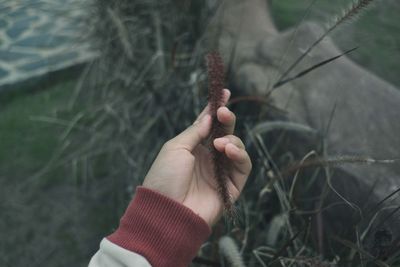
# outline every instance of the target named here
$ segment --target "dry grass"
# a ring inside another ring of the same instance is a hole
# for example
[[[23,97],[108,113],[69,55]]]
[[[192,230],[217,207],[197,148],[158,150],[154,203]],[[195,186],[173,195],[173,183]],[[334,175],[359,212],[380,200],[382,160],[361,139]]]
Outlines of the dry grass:
[[[100,53],[100,57],[86,67],[66,111],[53,118],[36,118],[63,125],[66,129],[61,136],[63,144],[52,160],[36,178],[49,170],[63,166],[70,170],[72,183],[51,189],[52,194],[46,194],[38,205],[45,203],[58,216],[42,224],[35,222],[42,239],[35,239],[38,248],[29,248],[29,256],[40,255],[37,259],[28,258],[23,262],[34,262],[33,266],[42,266],[44,262],[49,266],[84,266],[96,250],[102,237],[113,230],[132,196],[135,186],[141,183],[152,161],[163,143],[189,125],[206,103],[207,86],[204,62],[204,56],[209,50],[201,44],[203,31],[214,10],[203,3],[192,1],[120,0],[116,1],[93,0],[87,22],[87,35]],[[380,210],[380,205],[397,196],[394,192],[375,207],[350,200],[345,187],[358,188],[353,183],[342,184],[339,179],[343,174],[337,166],[343,163],[377,163],[366,157],[347,157],[337,158],[326,154],[323,135],[308,127],[283,121],[268,122],[266,116],[251,114],[251,108],[239,109],[232,105],[238,116],[238,135],[243,138],[252,157],[254,169],[238,205],[240,216],[239,226],[234,227],[222,221],[215,227],[213,235],[200,251],[192,266],[222,266],[225,258],[235,266],[393,266],[399,264],[398,241],[383,223],[392,218],[399,209],[390,206]],[[7,199],[21,198],[27,201],[34,196],[25,193],[32,189],[32,183],[27,183],[15,192],[3,192]],[[26,210],[26,218],[41,216],[32,212],[39,209]],[[63,250],[75,255],[64,261]],[[22,265],[2,257],[5,264]],[[219,252],[218,243],[230,247]],[[295,166],[288,173],[287,166]],[[54,248],[44,251],[44,246]],[[49,220],[48,216],[43,216],[42,220]],[[380,201],[371,199],[371,203]],[[313,161],[308,159],[317,156]]]
[[[71,113],[75,107],[80,107],[64,138],[71,144],[65,152],[65,158],[79,166],[84,162],[88,175],[83,179],[88,187],[103,179],[116,185],[107,189],[109,197],[103,201],[112,202],[118,207],[115,220],[119,217],[130,198],[134,187],[140,183],[161,145],[188,125],[206,102],[207,87],[204,62],[204,56],[209,49],[202,46],[202,31],[213,13],[205,4],[196,4],[192,1],[175,2],[135,1],[94,1],[93,12],[90,21],[90,38],[101,52],[101,58],[89,65],[71,104]],[[267,132],[260,126],[267,118],[259,117],[255,119],[246,112],[238,112],[239,120],[238,133],[246,142],[255,166],[238,207],[241,213],[241,221],[237,227],[221,222],[217,225],[212,238],[204,245],[195,261],[198,265],[221,266],[221,258],[236,259],[244,262],[245,266],[367,266],[375,264],[382,266],[395,261],[391,248],[366,242],[377,232],[366,233],[366,226],[375,212],[364,218],[367,208],[360,207],[361,203],[352,201],[343,189],[343,185],[337,182],[340,170],[336,166],[345,163],[373,163],[369,157],[332,157],[326,154],[320,132],[310,139],[304,132],[307,126],[282,124],[269,127]],[[226,256],[227,250],[222,253],[225,257],[219,257],[217,243],[223,235],[228,235],[240,245],[240,258],[235,249],[233,257]],[[337,213],[351,217],[351,225],[336,226],[330,217]],[[313,161],[306,161],[310,151],[319,156]],[[284,169],[291,165],[296,167],[288,176]],[[324,36],[342,23],[342,18]],[[278,144],[267,140],[282,140]],[[353,15],[356,6],[349,11]],[[374,247],[380,251],[373,254]],[[303,159],[302,164],[295,163]],[[389,212],[381,216],[390,216]]]

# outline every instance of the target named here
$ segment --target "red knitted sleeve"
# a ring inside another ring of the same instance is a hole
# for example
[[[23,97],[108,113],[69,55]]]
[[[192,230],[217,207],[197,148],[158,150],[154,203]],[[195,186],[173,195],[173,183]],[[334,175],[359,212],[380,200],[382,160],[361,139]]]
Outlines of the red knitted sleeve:
[[[210,228],[207,223],[190,209],[175,201],[161,194],[144,187],[137,187],[136,194],[120,221],[119,227],[114,233],[107,237],[108,240],[119,246],[142,255],[148,260],[153,267],[179,267],[188,266],[200,247],[207,239],[211,232]]]

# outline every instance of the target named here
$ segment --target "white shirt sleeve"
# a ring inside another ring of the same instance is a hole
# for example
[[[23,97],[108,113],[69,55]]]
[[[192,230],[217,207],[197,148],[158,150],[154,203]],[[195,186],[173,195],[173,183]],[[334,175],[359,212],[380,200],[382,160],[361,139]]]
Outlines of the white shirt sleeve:
[[[131,251],[125,249],[115,244],[104,238],[101,242],[99,251],[93,256],[89,264],[89,267],[151,267],[150,263],[142,256],[138,254]]]

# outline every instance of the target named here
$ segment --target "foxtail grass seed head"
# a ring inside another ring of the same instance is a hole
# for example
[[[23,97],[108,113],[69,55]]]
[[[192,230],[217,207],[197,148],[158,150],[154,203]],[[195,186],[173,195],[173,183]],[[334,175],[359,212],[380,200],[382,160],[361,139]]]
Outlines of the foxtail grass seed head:
[[[230,265],[228,266],[237,267],[245,267],[242,257],[236,244],[233,238],[232,238],[228,236],[225,236],[221,237],[218,243],[219,247],[219,251],[222,256],[228,261]]]
[[[212,125],[210,135],[210,148],[212,152],[212,159],[214,171],[214,176],[217,186],[217,190],[223,204],[226,213],[230,219],[234,219],[235,215],[233,201],[227,187],[227,183],[229,175],[229,167],[230,163],[227,157],[222,153],[216,150],[212,143],[214,139],[225,136],[227,134],[222,124],[217,119],[217,109],[223,105],[223,92],[225,80],[223,59],[222,59],[218,52],[210,52],[207,56],[208,82],[209,89],[208,92],[208,100],[210,107],[210,111],[212,118]]]

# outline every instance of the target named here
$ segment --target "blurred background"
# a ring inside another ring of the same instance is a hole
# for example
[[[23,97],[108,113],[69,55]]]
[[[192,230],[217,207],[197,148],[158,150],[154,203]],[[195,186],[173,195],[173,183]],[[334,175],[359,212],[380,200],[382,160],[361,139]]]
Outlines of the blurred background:
[[[221,1],[83,0],[0,0],[0,266],[86,266],[91,256],[95,253],[102,238],[113,231],[131,198],[136,185],[140,184],[147,170],[162,144],[188,126],[206,103],[207,81],[204,56],[210,49],[203,43],[205,34],[220,6]],[[242,200],[238,205],[241,220],[237,228],[221,221],[207,246],[203,248],[193,266],[229,266],[229,255],[219,255],[218,240],[222,235],[229,235],[237,244],[246,266],[396,266],[400,266],[398,259],[399,238],[393,229],[379,226],[371,241],[360,240],[360,236],[343,232],[335,239],[327,238],[336,227],[320,229],[317,225],[306,223],[314,219],[303,215],[290,215],[289,210],[283,210],[281,194],[289,196],[291,188],[268,186],[275,181],[268,175],[268,167],[272,162],[252,140],[248,129],[270,120],[271,114],[249,102],[231,106],[238,115],[238,133],[245,140],[253,159],[254,170]],[[360,47],[349,56],[356,64],[398,88],[400,84],[400,26],[398,22],[400,2],[396,0],[377,1],[358,18],[353,18],[330,36],[342,51],[355,46]],[[324,28],[345,10],[353,1],[347,0],[327,1],[269,0],[269,13],[279,33],[295,28],[305,21],[313,21]],[[292,147],[307,143],[288,135],[289,141],[280,143],[279,151],[289,151]],[[237,88],[228,73],[228,81],[236,97],[248,95]],[[378,196],[378,204],[398,188],[389,188],[386,196]],[[364,191],[367,200],[374,188]],[[322,247],[320,235],[327,235]],[[314,205],[315,200],[308,200],[307,205]],[[331,214],[343,211],[332,209]],[[396,182],[400,173],[394,173]]]

